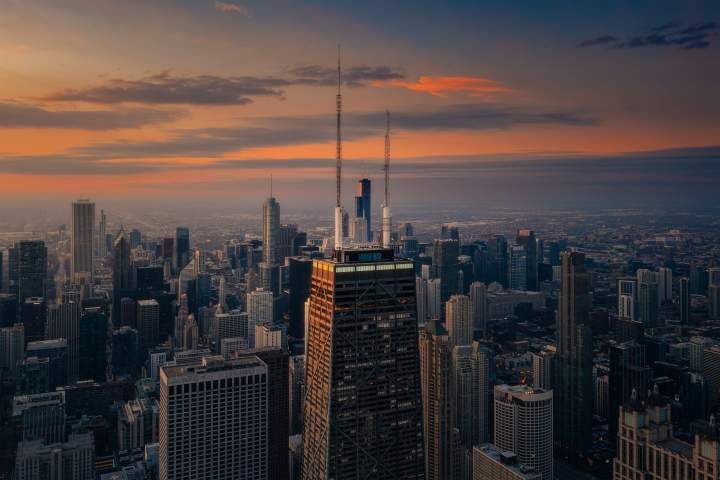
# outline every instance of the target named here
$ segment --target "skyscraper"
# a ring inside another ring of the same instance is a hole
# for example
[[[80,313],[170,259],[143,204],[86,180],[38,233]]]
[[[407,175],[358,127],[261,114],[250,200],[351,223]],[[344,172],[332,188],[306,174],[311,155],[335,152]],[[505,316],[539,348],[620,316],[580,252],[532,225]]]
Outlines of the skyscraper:
[[[18,362],[22,361],[25,356],[25,334],[23,324],[16,324],[12,326],[0,328],[0,369],[6,369],[10,371],[15,371]]]
[[[638,312],[637,319],[642,322],[645,328],[654,328],[658,326],[658,321],[659,305],[660,301],[659,297],[658,284],[654,282],[640,282],[638,285]]]
[[[98,256],[104,258],[107,256],[108,251],[106,238],[107,236],[107,220],[105,212],[101,208],[99,227],[98,225],[97,240],[96,238]]]
[[[592,382],[592,335],[589,325],[589,311],[593,302],[589,288],[589,274],[585,265],[585,257],[584,253],[567,251],[561,254],[561,285],[558,303],[557,354],[557,372],[554,391],[555,403],[556,440],[562,451],[572,455],[585,452],[590,445],[592,432],[593,387]]]
[[[80,277],[90,278],[94,275],[93,264],[93,246],[95,222],[95,204],[87,199],[72,202],[72,222],[71,251],[72,255],[71,274],[74,280]]]
[[[67,340],[68,350],[68,363],[67,374],[69,383],[76,382],[79,378],[80,342],[80,305],[74,302],[56,304],[48,307],[48,312],[45,339],[56,339],[63,338]]]
[[[47,318],[47,303],[43,297],[27,297],[21,305],[21,323],[23,324],[25,332],[25,342],[26,346],[30,342],[39,341],[45,339]]]
[[[121,326],[120,306],[124,291],[130,289],[131,283],[130,244],[122,228],[114,241],[112,250],[113,260],[113,299],[112,322],[115,327]]]
[[[188,227],[176,227],[175,248],[175,267],[176,271],[182,270],[190,261],[190,233]]]
[[[18,270],[17,274],[18,280],[18,300],[21,306],[27,297],[38,297],[42,298],[46,297],[47,289],[47,249],[44,242],[39,240],[26,240],[16,244]]]
[[[473,311],[473,319],[474,329],[479,330],[484,338],[487,336],[487,286],[481,282],[473,282],[469,288],[469,295]]]
[[[523,291],[528,289],[527,284],[527,262],[528,264],[526,248],[520,245],[512,245],[508,247],[508,270],[507,268],[508,274],[509,288],[515,290],[521,290]]]
[[[154,347],[159,341],[159,326],[160,306],[158,302],[152,298],[148,300],[141,300],[137,301],[137,310],[136,323],[139,337],[139,341],[141,352],[144,356],[148,350]]]
[[[68,343],[66,339],[62,338],[57,339],[38,341],[28,343],[26,347],[26,353],[27,357],[48,358],[48,382],[49,390],[54,390],[60,386],[68,385],[68,376],[67,372],[68,364]]]
[[[420,333],[421,383],[422,387],[423,425],[423,432],[426,458],[425,465],[425,479],[430,480],[442,480],[454,477],[458,466],[454,461],[452,453],[453,440],[452,431],[452,412],[451,408],[452,382],[451,342],[448,332],[442,324],[439,319],[431,319]]]
[[[305,325],[304,312],[304,304],[310,294],[312,271],[312,259],[307,257],[291,257],[289,260],[289,322],[289,335],[295,338],[304,338]]]
[[[254,480],[268,479],[268,367],[257,356],[226,361],[219,357],[203,357],[201,364],[162,367],[160,375],[160,422],[159,429],[160,451],[160,480],[192,479],[197,480],[227,478]]]
[[[629,319],[634,320],[636,319],[637,287],[637,279],[634,277],[624,277],[618,279],[618,316]]]
[[[446,304],[446,323],[452,346],[465,345],[470,345],[473,340],[473,313],[470,298],[464,295],[452,295]]]
[[[312,291],[309,300],[309,320],[306,357],[307,386],[304,413],[303,455],[303,480],[366,478],[383,479],[423,479],[423,449],[417,326],[415,299],[414,267],[411,262],[395,258],[392,249],[337,249],[332,259],[313,261]]]
[[[532,353],[533,387],[537,389],[549,390],[553,390],[556,358],[556,351],[553,347],[542,349],[539,353]]]
[[[680,324],[685,325],[689,324],[690,316],[690,308],[689,279],[686,277],[681,277],[680,280],[678,304],[679,306],[679,316]]]
[[[372,242],[371,213],[371,180],[367,178],[361,178],[357,184],[357,194],[355,197],[355,217],[364,221],[364,230],[366,237],[362,241]]]
[[[79,364],[80,380],[86,380],[91,379],[97,382],[104,382],[106,378],[107,356],[108,322],[107,316],[101,307],[92,307],[83,309],[80,319],[80,359]]]
[[[262,289],[258,289],[247,294],[248,330],[248,343],[252,349],[255,345],[255,326],[260,324],[273,323],[273,296],[272,292]]]
[[[459,241],[454,239],[435,239],[433,245],[433,257],[432,261],[433,277],[440,279],[440,287],[441,293],[440,298],[443,303],[447,301],[451,295],[458,293],[458,269]]]
[[[274,197],[269,197],[263,204],[263,262],[269,265],[276,265],[279,263],[278,252],[278,246],[280,226],[280,206]]]
[[[495,420],[494,445],[502,450],[514,452],[517,456],[519,462],[532,467],[541,474],[543,480],[553,480],[553,391],[536,390],[524,385],[511,386],[507,385],[499,385],[494,388],[495,400],[494,404]]]
[[[671,301],[673,296],[672,281],[672,270],[666,267],[662,267],[658,269],[657,279],[658,277],[660,299],[661,303],[664,302]]]
[[[538,241],[533,230],[526,228],[517,230],[516,244],[525,248],[526,268],[526,279],[525,284],[527,290],[535,291],[539,290],[538,273],[539,255],[543,255],[538,250]]]
[[[611,443],[617,440],[618,416],[620,407],[631,399],[631,395],[635,390],[637,399],[644,401],[653,370],[646,365],[645,356],[645,346],[634,341],[609,345],[610,368],[608,385],[609,389],[609,434]]]

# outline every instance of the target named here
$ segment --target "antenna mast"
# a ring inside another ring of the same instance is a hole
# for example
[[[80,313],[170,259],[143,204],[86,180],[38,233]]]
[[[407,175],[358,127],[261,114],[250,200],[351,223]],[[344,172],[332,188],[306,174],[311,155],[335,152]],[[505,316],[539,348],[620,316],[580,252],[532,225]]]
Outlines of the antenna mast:
[[[342,163],[342,144],[341,127],[342,105],[341,83],[342,79],[341,74],[340,45],[338,45],[338,88],[336,98],[337,128],[336,159],[336,204],[334,214],[335,228],[334,249],[338,250],[343,247],[343,210],[341,200],[341,185]]]
[[[336,100],[337,125],[336,140],[336,206],[341,207],[341,184],[342,162],[342,142],[341,125],[342,105],[341,82],[341,71],[340,48],[338,44],[338,64],[337,66],[338,80]]]
[[[389,206],[389,181],[390,159],[390,112],[386,109],[386,126],[385,141],[384,164],[384,206]]]
[[[384,164],[384,176],[385,184],[384,199],[382,211],[382,246],[385,248],[391,248],[392,216],[389,201],[389,185],[390,163],[390,114],[388,110],[386,110],[386,126],[385,141]]]

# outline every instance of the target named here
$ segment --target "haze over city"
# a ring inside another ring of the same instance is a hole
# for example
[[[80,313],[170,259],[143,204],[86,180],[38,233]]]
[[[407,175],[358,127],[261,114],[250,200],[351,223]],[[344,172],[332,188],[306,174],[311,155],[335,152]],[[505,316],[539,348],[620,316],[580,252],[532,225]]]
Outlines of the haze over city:
[[[720,3],[705,1],[526,1],[126,0],[0,1],[0,480],[720,480]]]

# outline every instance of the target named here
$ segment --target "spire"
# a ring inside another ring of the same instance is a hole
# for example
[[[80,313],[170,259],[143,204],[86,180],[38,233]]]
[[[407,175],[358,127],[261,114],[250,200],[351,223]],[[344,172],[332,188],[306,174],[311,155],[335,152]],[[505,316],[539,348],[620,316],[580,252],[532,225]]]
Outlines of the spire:
[[[336,162],[336,204],[334,214],[334,223],[335,231],[334,246],[335,250],[341,249],[343,242],[343,211],[341,199],[342,154],[342,140],[341,129],[342,107],[341,82],[342,82],[341,72],[340,47],[338,44],[338,89],[336,99],[337,127]]]
[[[342,137],[341,128],[342,106],[342,102],[341,85],[342,81],[341,72],[341,68],[340,45],[338,45],[337,81],[336,110],[337,117],[336,134],[336,206],[341,207],[341,186],[342,164]]]
[[[390,160],[390,114],[389,110],[386,110],[386,127],[385,140],[384,163],[384,206],[389,206],[389,182]]]

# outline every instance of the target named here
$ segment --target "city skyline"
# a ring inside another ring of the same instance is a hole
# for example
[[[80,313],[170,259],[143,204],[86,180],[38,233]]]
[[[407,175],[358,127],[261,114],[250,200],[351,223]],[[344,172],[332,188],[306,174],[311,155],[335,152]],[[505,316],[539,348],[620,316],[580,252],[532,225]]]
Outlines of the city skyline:
[[[495,2],[480,4],[370,4],[194,1],[122,4],[76,0],[62,5],[10,1],[4,10],[7,20],[0,42],[5,61],[0,79],[4,92],[0,107],[0,180],[5,186],[1,198],[26,203],[54,198],[93,198],[100,202],[126,204],[131,196],[136,202],[214,204],[232,199],[242,205],[266,191],[272,173],[277,198],[301,198],[318,210],[332,192],[334,56],[341,42],[345,69],[344,110],[345,193],[363,175],[381,185],[385,110],[392,111],[394,204],[427,202],[417,191],[431,192],[438,204],[460,203],[470,192],[478,203],[544,204],[533,200],[565,184],[553,205],[576,201],[581,206],[615,206],[628,201],[647,206],[716,202],[719,98],[714,89],[720,78],[717,61],[718,5],[708,2],[623,6],[619,1],[591,7],[558,2],[510,9]]]

